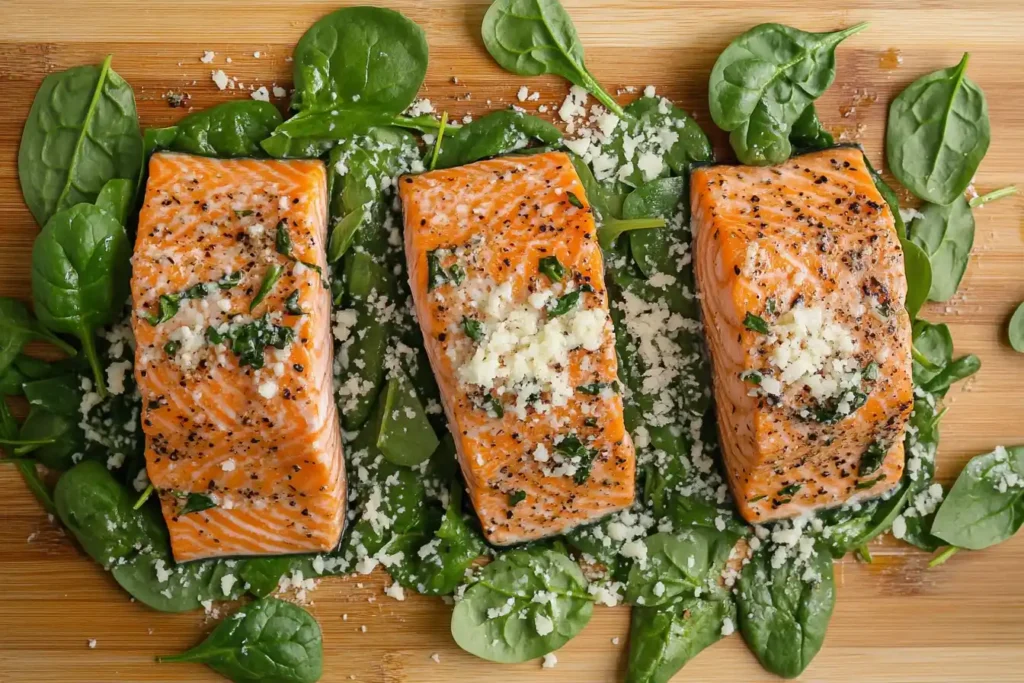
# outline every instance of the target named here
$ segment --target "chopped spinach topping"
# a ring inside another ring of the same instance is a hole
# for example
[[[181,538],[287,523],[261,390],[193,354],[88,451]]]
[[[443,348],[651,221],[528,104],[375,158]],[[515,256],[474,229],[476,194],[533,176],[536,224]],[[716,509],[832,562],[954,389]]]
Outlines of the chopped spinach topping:
[[[780,489],[778,493],[778,497],[788,497],[793,495],[797,493],[802,487],[802,483],[795,483],[786,486]]]
[[[250,312],[254,311],[266,298],[282,275],[283,269],[279,264],[274,263],[268,267],[256,295],[252,301],[249,308]]]
[[[301,307],[298,300],[299,298],[299,290],[295,290],[286,298],[285,305],[285,310],[290,314],[300,316],[306,313]]]
[[[253,215],[254,211],[250,209],[246,209],[242,210],[234,210],[235,217],[242,218],[247,217]]]
[[[178,293],[161,295],[158,300],[159,314],[141,313],[140,317],[155,326],[171,319],[179,312],[181,300],[205,298],[215,286],[222,290],[226,290],[238,285],[242,277],[242,271],[235,271],[212,283],[198,283]]]
[[[854,488],[858,490],[864,490],[869,489],[873,487],[878,483],[886,478],[886,476],[884,473],[871,480],[865,481],[859,481],[855,483]]]
[[[187,495],[176,493],[176,497],[185,497],[185,503],[182,508],[178,511],[178,515],[185,515],[206,510],[218,506],[208,495],[196,493],[188,493]]]
[[[741,377],[743,380],[756,386],[760,386],[762,382],[763,378],[762,374],[756,371],[747,371],[749,372],[742,373]]]
[[[768,334],[770,330],[766,321],[762,318],[749,312],[747,312],[743,321],[743,325],[749,330],[763,334]]]
[[[268,320],[268,315],[263,316],[249,323],[231,328],[223,334],[210,325],[206,330],[205,337],[212,344],[227,344],[233,353],[239,357],[239,364],[257,369],[263,368],[265,363],[264,354],[265,349],[268,345],[278,349],[285,349],[294,339],[294,328],[275,325]]]
[[[547,307],[547,311],[549,319],[563,315],[576,308],[579,303],[581,294],[585,290],[581,289],[570,292],[560,297]]]
[[[275,246],[277,252],[287,257],[292,257],[292,242],[289,234],[287,230],[287,220],[280,220],[276,227]]]
[[[598,395],[606,388],[610,388],[615,391],[617,391],[617,384],[614,382],[596,382],[576,387],[576,390],[583,394],[592,395]]]
[[[586,447],[576,435],[570,435],[554,445],[556,451],[571,458],[577,467],[574,477],[575,483],[582,485],[589,478],[594,458],[598,455],[594,450]]]
[[[870,444],[862,456],[859,466],[858,474],[861,478],[875,473],[881,466],[884,460],[888,450],[888,446],[882,442],[876,440]]]
[[[512,508],[516,506],[521,502],[523,502],[526,498],[527,493],[523,490],[519,489],[514,491],[509,494],[508,499],[509,504]]]
[[[461,284],[464,280],[466,275],[465,271],[459,264],[454,264],[447,270],[441,263],[441,259],[450,251],[444,248],[432,250],[427,254],[428,272],[428,291],[447,282],[452,282],[457,286]]]
[[[766,301],[766,308],[767,312],[771,315],[776,315],[776,301],[774,297],[769,297]]]
[[[863,377],[868,380],[871,381],[877,380],[879,376],[879,366],[876,362],[872,361],[863,369]]]
[[[181,343],[179,341],[171,340],[166,343],[163,348],[165,352],[169,355],[175,355],[181,347]]]
[[[472,318],[467,317],[463,317],[462,322],[462,328],[468,337],[475,342],[479,342],[483,339],[484,335],[483,323]]]
[[[566,268],[561,263],[557,257],[553,256],[547,256],[540,259],[538,266],[538,271],[549,278],[553,282],[561,282],[566,274]]]
[[[851,390],[833,398],[815,408],[813,412],[813,420],[823,424],[834,424],[854,413],[863,406],[867,399],[867,394],[857,390]],[[848,410],[841,412],[840,406],[846,393],[852,393],[852,398],[849,402]]]
[[[768,496],[764,495],[761,495],[748,499],[747,503],[752,503],[757,502],[766,498]]]
[[[485,408],[492,413],[498,418],[504,418],[504,410],[503,405],[500,399],[494,396],[488,395],[485,400]]]
[[[575,193],[569,191],[566,193],[568,201],[571,205],[577,208],[585,208],[583,203]]]

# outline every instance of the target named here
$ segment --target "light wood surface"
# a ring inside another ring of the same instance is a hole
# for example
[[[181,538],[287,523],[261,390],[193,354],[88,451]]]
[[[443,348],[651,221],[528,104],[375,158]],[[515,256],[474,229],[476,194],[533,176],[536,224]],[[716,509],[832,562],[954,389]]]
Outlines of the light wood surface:
[[[839,47],[837,80],[817,107],[826,126],[862,142],[879,167],[887,104],[902,87],[926,72],[956,63],[964,50],[972,53],[969,75],[985,89],[990,106],[993,142],[975,182],[981,192],[1012,183],[1024,186],[1024,6],[1014,1],[908,2],[874,0],[815,2],[567,0],[587,51],[589,68],[608,89],[651,84],[695,115],[725,154],[724,136],[713,130],[706,108],[708,74],[718,54],[731,38],[760,21],[778,21],[809,30],[833,29],[866,20],[873,26]],[[167,91],[186,91],[197,108],[246,93],[216,90],[209,77],[215,67],[249,85],[289,84],[291,65],[285,61],[297,39],[315,19],[342,3],[277,0],[0,0],[0,294],[29,298],[29,252],[37,229],[19,193],[15,163],[21,130],[35,91],[45,73],[114,56],[114,68],[134,86],[143,126],[170,123],[184,114],[163,101]],[[941,569],[927,570],[927,555],[888,541],[877,544],[873,566],[847,560],[837,565],[838,602],[824,648],[803,677],[810,681],[1024,681],[1024,537],[985,552],[959,554]],[[130,602],[124,593],[43,514],[11,467],[0,472],[0,681],[100,681],[217,680],[207,669],[194,665],[156,665],[152,655],[177,651],[197,642],[212,625],[202,614],[164,615]],[[610,681],[622,679],[627,651],[628,609],[599,608],[583,634],[558,652],[558,668],[543,671],[537,661],[515,666],[490,665],[459,651],[448,635],[450,608],[437,599],[414,596],[400,603],[382,595],[383,577],[325,581],[312,595],[312,609],[325,631],[325,681]],[[949,481],[969,457],[1000,444],[1024,443],[1024,356],[1012,352],[1005,341],[1005,325],[1015,305],[1024,298],[1024,196],[979,209],[974,256],[955,303],[926,307],[925,318],[950,323],[958,353],[976,352],[984,363],[976,378],[952,390],[942,429],[939,475]],[[478,33],[486,1],[379,1],[404,12],[426,29],[432,58],[423,95],[452,114],[477,113],[513,102],[518,87],[526,82],[549,105],[560,102],[567,88],[554,78],[526,80],[501,72],[485,53]],[[716,645],[685,667],[678,681],[770,680],[737,635]],[[217,52],[214,66],[199,63],[204,49]]]

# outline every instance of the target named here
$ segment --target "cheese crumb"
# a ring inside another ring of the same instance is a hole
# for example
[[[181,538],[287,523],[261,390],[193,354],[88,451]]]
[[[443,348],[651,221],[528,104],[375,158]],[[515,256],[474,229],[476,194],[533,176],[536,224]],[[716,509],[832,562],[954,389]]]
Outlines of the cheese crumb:
[[[435,653],[431,654],[430,659],[436,663],[440,664],[440,656],[438,653]]]
[[[250,96],[252,99],[260,101],[269,102],[270,98],[270,95],[267,88],[265,86],[261,86],[261,87],[251,93]]]
[[[524,85],[519,88],[517,95],[517,99],[521,102],[525,102],[529,95],[529,91],[527,86]]]
[[[203,55],[200,59],[201,63],[208,64],[213,62],[215,57],[215,52],[211,51],[204,51]]]
[[[731,635],[735,632],[735,627],[733,622],[731,618],[726,617],[723,621],[721,631],[721,635],[724,637]]]
[[[228,77],[223,70],[217,70],[212,72],[211,73],[211,77],[214,83],[218,88],[219,90],[223,90],[227,88],[229,81]]]
[[[385,591],[386,595],[396,600],[401,601],[405,601],[405,595],[404,588],[398,583],[394,581]]]
[[[282,98],[286,97],[287,93],[286,89],[280,86],[276,85],[272,87],[273,96],[276,98]]]
[[[90,649],[94,649],[97,647],[98,641],[95,639],[87,639],[87,644]]]
[[[230,595],[232,588],[237,581],[236,577],[232,574],[227,574],[221,578],[221,589],[224,595],[226,596]]]
[[[558,661],[557,656],[553,653],[548,653],[543,656],[542,668],[553,668],[557,665]]]
[[[277,383],[273,381],[267,381],[260,384],[258,388],[259,394],[264,398],[269,400],[275,397],[279,391],[279,387]]]
[[[553,625],[553,621],[548,617],[538,612],[535,616],[534,623],[538,635],[543,636],[550,634],[554,630]]]

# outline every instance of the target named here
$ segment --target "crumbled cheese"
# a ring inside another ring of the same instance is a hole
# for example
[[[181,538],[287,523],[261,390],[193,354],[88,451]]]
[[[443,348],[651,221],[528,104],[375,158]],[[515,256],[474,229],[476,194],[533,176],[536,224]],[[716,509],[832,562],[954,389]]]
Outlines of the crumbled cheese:
[[[284,98],[287,94],[287,90],[284,88],[276,85],[271,88],[274,98]]]
[[[405,114],[412,117],[433,113],[434,109],[430,100],[428,99],[417,99],[406,110]]]
[[[396,600],[401,601],[405,601],[405,592],[403,587],[398,583],[394,581],[385,591],[386,595]]]
[[[270,98],[270,95],[268,90],[265,86],[261,86],[256,90],[250,93],[250,97],[255,100],[269,102]]]
[[[727,637],[735,632],[735,627],[733,622],[731,618],[726,617],[723,621],[721,630],[721,634],[723,637]]]
[[[218,70],[211,72],[211,78],[220,91],[228,87],[229,79],[223,70]]]
[[[233,587],[237,580],[234,574],[226,574],[221,578],[220,585],[223,594],[226,596],[230,595]]]
[[[521,102],[525,102],[529,95],[529,90],[527,86],[523,85],[519,89],[517,93],[517,99]]]
[[[430,659],[436,663],[440,663],[440,656],[438,653],[434,653],[430,655]]]
[[[215,56],[215,52],[211,51],[205,51],[200,59],[200,61],[205,64],[213,63]]]
[[[87,645],[89,649],[94,649],[97,647],[98,641],[95,639],[88,639],[87,641]]]
[[[550,634],[554,630],[553,621],[548,617],[538,612],[535,616],[534,623],[537,634],[543,636]]]
[[[221,463],[221,469],[226,472],[230,472],[236,470],[236,462],[230,458]]]
[[[558,659],[554,653],[548,653],[543,656],[542,668],[553,668],[557,665]]]
[[[655,96],[656,92],[655,86],[651,85],[647,85],[644,89],[643,94],[646,97],[652,98]]]
[[[905,537],[907,530],[907,525],[906,520],[903,515],[899,515],[893,520],[892,527],[892,535],[898,539],[902,539]]]
[[[119,395],[123,393],[125,389],[125,379],[126,373],[130,371],[133,364],[129,361],[121,361],[113,363],[106,368],[107,382],[107,387],[110,393],[114,395]]]
[[[269,380],[260,384],[258,388],[259,394],[264,398],[269,400],[275,397],[280,389],[278,385],[275,381]]]

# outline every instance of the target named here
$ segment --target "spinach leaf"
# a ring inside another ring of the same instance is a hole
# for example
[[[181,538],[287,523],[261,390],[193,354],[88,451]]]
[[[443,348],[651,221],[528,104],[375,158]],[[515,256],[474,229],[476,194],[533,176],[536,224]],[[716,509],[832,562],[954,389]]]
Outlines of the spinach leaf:
[[[619,192],[618,189],[605,183],[598,182],[587,163],[580,157],[574,154],[569,154],[584,189],[588,204],[595,213],[599,222],[604,220],[622,217],[622,206],[627,193]]]
[[[723,626],[736,620],[736,608],[729,596],[717,590],[711,598],[689,597],[661,607],[634,607],[631,615],[630,642],[626,683],[667,683],[684,665],[701,651],[723,637]]]
[[[373,421],[368,426],[376,435],[375,444],[386,460],[395,464],[412,467],[428,460],[439,444],[438,440],[428,420],[416,394],[404,376],[398,374],[389,380],[387,387],[378,400],[378,408]]]
[[[817,115],[815,107],[812,103],[805,108],[803,112],[794,123],[789,135],[789,141],[794,151],[794,154],[798,154],[825,149],[831,147],[835,144],[834,138],[823,126]]]
[[[590,619],[593,609],[592,598],[587,590],[587,583],[578,565],[566,555],[539,547],[505,552],[481,570],[479,578],[465,593],[463,599],[456,605],[452,616],[451,629],[455,641],[463,650],[489,661],[512,663],[534,659],[559,648],[580,632]],[[543,591],[543,601],[534,599]]]
[[[433,534],[407,535],[388,546],[388,553],[403,552],[403,561],[388,569],[394,579],[404,586],[426,595],[449,595],[466,580],[466,572],[475,560],[485,553],[486,547],[480,535],[468,525],[462,511],[463,488],[461,481],[455,481],[450,488],[450,499],[442,521]]]
[[[1004,541],[1013,536],[1024,522],[1024,446],[997,447],[993,452],[972,458],[961,473],[940,507],[931,528],[931,533],[954,546],[974,550],[980,550]]]
[[[443,139],[437,159],[436,168],[448,168],[467,164],[478,160],[501,155],[526,148],[532,140],[547,145],[556,145],[562,138],[562,132],[552,124],[542,119],[511,110],[499,110],[475,119],[470,123],[455,129]]]
[[[140,171],[142,156],[142,141],[132,89],[110,66],[111,55],[98,66],[78,67],[47,76],[37,92],[24,129],[18,157],[18,173],[25,201],[39,225],[45,225],[55,213],[83,202],[92,203],[106,182],[114,178],[136,179]]]
[[[425,77],[428,58],[426,36],[421,28],[398,12],[388,9],[368,6],[343,8],[324,16],[310,27],[299,41],[293,53],[295,94],[292,105],[299,112],[355,109],[367,112],[396,114],[406,109],[415,97]]]
[[[257,597],[265,597],[270,595],[278,589],[281,577],[290,572],[296,563],[304,561],[306,556],[273,556],[248,559],[241,563],[241,568],[238,573],[239,578],[249,592]]]
[[[835,591],[831,555],[819,549],[805,566],[791,559],[776,567],[767,546],[763,546],[742,570],[736,595],[740,630],[749,647],[767,670],[780,676],[791,678],[800,675],[821,648],[835,602]]]
[[[178,509],[178,515],[186,515],[207,510],[218,506],[211,497],[207,495],[193,492],[184,496],[185,500],[184,504]]]
[[[92,368],[95,384],[101,396],[106,396],[103,373],[95,347],[94,329],[114,321],[128,298],[131,248],[123,226],[108,213],[90,204],[80,204],[53,215],[35,241],[32,256],[32,288],[36,312],[44,326],[56,332],[72,334],[81,340],[84,355]]]
[[[910,85],[891,103],[886,132],[887,166],[903,185],[921,199],[940,205],[948,205],[961,198],[987,151],[990,140],[990,127],[987,104],[982,90],[965,75],[969,56],[966,52],[958,65],[928,74]]]
[[[905,482],[888,498],[874,500],[859,504],[856,510],[845,506],[822,512],[819,517],[823,521],[826,532],[820,535],[819,541],[828,548],[834,558],[838,559],[850,552],[863,546],[891,528],[894,520],[904,510],[913,489]]]
[[[630,571],[625,596],[629,603],[651,607],[669,604],[681,597],[695,595],[716,585],[731,550],[737,539],[733,534],[699,526],[682,530],[676,534],[656,533],[643,540],[648,552],[646,562],[636,563]]]
[[[0,297],[0,373],[10,366],[19,355],[25,344],[32,339],[41,339],[52,343],[69,355],[76,355],[76,350],[58,337],[47,330],[36,321],[26,307],[21,301],[12,298]]]
[[[623,202],[622,213],[624,219],[651,218],[660,218],[687,225],[689,212],[686,197],[687,180],[685,176],[655,179],[641,186],[628,195]],[[631,231],[629,235],[630,251],[637,266],[648,279],[657,273],[677,273],[677,257],[673,257],[670,249],[674,240],[670,230],[650,229]]]
[[[931,266],[931,284],[927,298],[933,301],[947,301],[955,294],[966,270],[975,234],[975,222],[970,208],[966,200],[960,195],[949,205],[926,204],[922,207],[921,216],[912,221],[908,228],[910,241],[916,243],[928,256]]]
[[[200,662],[237,683],[247,682],[274,681],[281,683],[315,683],[322,675],[323,656],[321,630],[315,619],[300,606],[267,596],[248,604],[221,622],[205,641],[182,654],[158,657],[158,662]]]
[[[162,532],[159,523],[133,509],[134,500],[125,487],[118,482],[102,463],[94,460],[84,460],[63,474],[58,481],[54,491],[55,507],[62,522],[73,534],[78,542],[93,559],[108,569],[137,552],[139,548],[148,548],[153,537],[159,538]]]
[[[789,138],[793,127],[810,106],[833,82],[835,75],[835,48],[843,40],[867,27],[865,22],[837,32],[809,33],[783,25],[769,23],[756,26],[736,38],[719,56],[712,70],[709,85],[709,104],[713,120],[722,129],[731,133],[730,141],[739,160],[744,164],[765,165],[780,163],[789,158],[792,148]]]
[[[916,318],[921,307],[928,298],[932,287],[932,265],[927,253],[915,242],[901,237],[900,242],[903,254],[905,271],[907,282],[907,292],[905,300],[905,307],[912,320]]]
[[[160,149],[221,158],[258,157],[264,155],[259,143],[270,135],[282,121],[282,117],[276,106],[268,102],[248,99],[226,102],[189,114],[173,126],[159,129],[147,129],[145,133],[146,155]]]
[[[1021,302],[1017,307],[1009,322],[1007,332],[1010,345],[1016,351],[1020,353],[1024,353],[1024,302]]]
[[[664,98],[644,96],[630,103],[624,111],[629,117],[617,125],[609,139],[602,147],[602,152],[615,158],[614,168],[632,167],[630,174],[617,178],[628,186],[638,187],[658,177],[665,177],[670,173],[687,176],[693,162],[712,161],[713,150],[707,137],[698,124],[682,110]],[[656,154],[662,162],[660,170],[656,173],[649,169],[641,169],[636,161],[643,152]],[[670,145],[665,145],[665,139],[673,140]],[[628,148],[633,148],[632,153],[627,153]],[[651,131],[657,131],[653,137]]]
[[[329,150],[338,142],[362,135],[375,128],[389,127],[410,129],[422,132],[437,131],[441,123],[428,115],[409,117],[352,109],[321,112],[301,113],[280,125],[270,137],[261,142],[261,147],[271,156],[276,158],[319,157]]]
[[[53,412],[41,407],[33,407],[20,429],[19,440],[27,442],[39,441],[44,443],[31,449],[32,458],[54,470],[66,470],[72,466],[76,455],[81,456],[85,448],[85,436],[79,424],[81,418],[76,414],[70,415]]]
[[[29,489],[47,512],[53,515],[57,514],[50,487],[45,482],[39,472],[35,462],[25,459],[14,459],[13,464],[18,470]],[[0,398],[0,440],[14,440],[18,433],[18,425],[10,411],[6,401]],[[0,457],[4,450],[0,447]],[[0,464],[4,460],[0,458]]]
[[[523,76],[535,76],[545,74],[556,74],[587,90],[608,109],[620,117],[627,116],[612,96],[603,90],[584,65],[584,51],[571,18],[558,0],[495,0],[487,10],[482,25],[482,36],[485,47],[498,64],[507,71]]]
[[[127,179],[118,178],[107,181],[100,191],[95,202],[96,206],[110,214],[123,226],[127,225],[129,216],[135,200],[136,190],[134,181]]]

